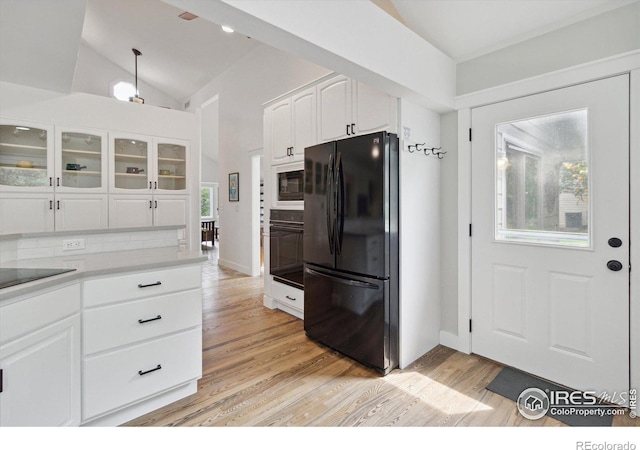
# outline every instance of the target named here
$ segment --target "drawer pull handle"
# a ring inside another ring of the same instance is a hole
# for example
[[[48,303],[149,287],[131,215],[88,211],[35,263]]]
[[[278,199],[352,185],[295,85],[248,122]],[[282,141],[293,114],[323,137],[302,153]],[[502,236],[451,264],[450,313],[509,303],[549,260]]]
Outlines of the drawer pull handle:
[[[144,284],[138,284],[139,289],[140,288],[144,288],[149,287],[162,285],[161,284],[160,280],[155,283],[143,285]]]
[[[296,298],[288,296],[289,295],[285,295],[285,298],[289,300],[294,301],[296,300]]]
[[[155,368],[145,371],[138,371],[138,374],[141,376],[145,375],[150,373],[161,369],[162,368],[160,364],[158,364]]]
[[[140,319],[138,320],[139,324],[141,324],[145,323],[162,319],[161,315],[157,315],[156,317],[149,319],[144,320]]]

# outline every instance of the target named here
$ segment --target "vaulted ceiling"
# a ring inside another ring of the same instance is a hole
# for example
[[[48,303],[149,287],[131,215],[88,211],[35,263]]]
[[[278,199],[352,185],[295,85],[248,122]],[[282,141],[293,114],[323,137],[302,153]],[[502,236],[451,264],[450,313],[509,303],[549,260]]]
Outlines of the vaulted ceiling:
[[[219,25],[199,18],[187,22],[177,16],[184,12],[159,0],[0,0],[0,80],[64,92],[70,91],[80,41],[114,64],[130,72],[134,73],[134,57],[131,48],[140,49],[138,73],[140,79],[177,100],[183,101],[261,44],[247,36],[223,32]],[[636,0],[371,0],[455,61],[463,61],[627,4]]]

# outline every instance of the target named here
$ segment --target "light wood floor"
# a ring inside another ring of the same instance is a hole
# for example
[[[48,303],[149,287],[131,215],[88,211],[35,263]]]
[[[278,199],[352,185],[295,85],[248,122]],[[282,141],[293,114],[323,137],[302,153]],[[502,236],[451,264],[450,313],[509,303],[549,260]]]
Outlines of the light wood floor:
[[[485,387],[501,369],[501,365],[474,355],[467,355],[439,346],[404,370],[396,370],[384,377],[305,337],[302,321],[278,310],[269,310],[262,305],[262,278],[253,278],[216,266],[217,248],[209,250],[210,261],[203,266],[203,375],[196,394],[129,422],[125,426],[327,426],[333,427],[382,426],[420,427],[425,426],[480,426],[559,427],[565,425],[551,418],[529,421],[518,413],[514,402],[488,391]],[[640,426],[640,419],[631,419],[626,415],[614,418],[615,426]]]

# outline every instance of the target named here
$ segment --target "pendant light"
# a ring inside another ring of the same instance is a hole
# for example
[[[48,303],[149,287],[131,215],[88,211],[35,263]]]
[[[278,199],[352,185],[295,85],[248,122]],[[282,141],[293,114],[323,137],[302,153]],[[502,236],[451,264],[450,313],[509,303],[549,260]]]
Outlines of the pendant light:
[[[135,103],[144,104],[144,99],[139,96],[138,85],[138,75],[137,62],[138,56],[142,55],[140,51],[134,48],[132,50],[135,56],[135,94],[133,97],[129,97],[129,101]]]

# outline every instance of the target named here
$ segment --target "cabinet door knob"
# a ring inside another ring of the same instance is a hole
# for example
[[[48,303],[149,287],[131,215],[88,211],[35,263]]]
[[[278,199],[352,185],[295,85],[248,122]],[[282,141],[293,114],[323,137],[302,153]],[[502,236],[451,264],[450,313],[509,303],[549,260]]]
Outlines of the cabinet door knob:
[[[351,126],[351,134],[354,135],[355,135],[354,126],[355,128],[355,123],[352,123]]]
[[[350,133],[349,129],[350,125],[348,123],[346,126],[346,134],[349,135],[350,135]]]

